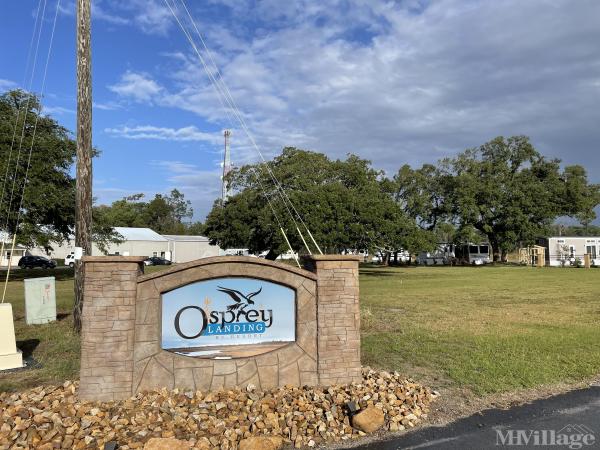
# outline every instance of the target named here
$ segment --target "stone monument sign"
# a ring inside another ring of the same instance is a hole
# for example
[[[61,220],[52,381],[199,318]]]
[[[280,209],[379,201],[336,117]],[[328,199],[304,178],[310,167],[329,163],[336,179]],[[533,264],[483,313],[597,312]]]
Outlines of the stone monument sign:
[[[109,400],[125,398],[137,392],[161,387],[195,390],[210,390],[252,384],[262,389],[286,385],[323,385],[361,380],[360,355],[358,277],[358,256],[324,255],[307,258],[304,269],[251,257],[214,257],[177,265],[163,271],[143,275],[143,258],[118,256],[85,257],[85,296],[83,314],[80,396],[90,400]]]

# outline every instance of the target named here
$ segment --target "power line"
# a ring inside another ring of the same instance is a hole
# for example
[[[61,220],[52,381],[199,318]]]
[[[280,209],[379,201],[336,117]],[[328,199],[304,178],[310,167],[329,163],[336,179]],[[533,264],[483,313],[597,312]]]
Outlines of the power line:
[[[43,27],[43,21],[45,14],[46,4],[46,0],[44,0],[41,16],[36,15],[36,22],[38,17],[41,19],[39,23],[39,28],[37,31],[37,39],[31,72],[31,74],[27,88],[27,98],[25,104],[23,122],[15,166],[10,199],[6,211],[5,229],[7,233],[7,239],[10,235],[10,231],[9,226],[15,187],[17,178],[23,142],[30,102],[32,97],[31,92],[37,63],[39,46]],[[13,252],[11,252],[7,262],[8,262],[8,269],[6,283],[8,282],[8,275],[12,261]],[[3,255],[5,245],[4,238],[2,243],[0,255]],[[36,26],[34,26],[34,37],[36,33]],[[3,293],[2,304],[4,301],[4,295]],[[6,292],[6,284],[3,291]],[[15,240],[15,236],[13,236],[13,243]],[[7,174],[8,170],[9,165],[7,165]],[[8,174],[5,179],[8,180]],[[32,41],[36,38],[32,37]]]
[[[226,97],[218,83],[210,71],[204,59],[199,51],[193,38],[183,25],[173,8],[166,0],[163,0],[169,9],[186,37],[199,58],[207,75],[212,82],[213,86],[217,92],[217,96],[228,118],[231,126],[233,123],[233,119],[232,119],[228,108],[222,99]],[[280,227],[280,229],[285,239],[292,254],[295,254],[275,209],[269,198],[266,190],[259,177],[256,178],[262,191],[266,198],[270,208],[272,211]],[[284,205],[288,211],[295,224],[295,220],[284,201]],[[297,264],[300,266],[298,260],[296,259]]]
[[[48,49],[45,66],[43,74],[40,95],[40,104],[36,115],[28,157],[23,182],[23,186],[21,192],[21,196],[17,213],[17,219],[15,223],[10,257],[8,261],[8,266],[1,302],[4,304],[12,260],[16,243],[16,238],[20,222],[22,209],[29,173],[32,153],[40,115],[43,107],[42,102],[45,90],[47,74],[49,64],[52,50],[56,25],[61,0],[57,0],[56,9],[53,22]],[[19,156],[21,151],[21,145],[19,151]],[[15,171],[15,182],[16,180],[16,169]],[[37,48],[36,50],[36,60],[37,58]],[[11,195],[11,204],[12,202],[12,193]],[[44,6],[44,14],[45,12],[45,4]],[[14,182],[13,189],[14,191]]]
[[[3,180],[2,191],[0,199],[0,206],[3,205],[6,189],[5,190],[8,177],[10,164],[12,157],[12,153],[14,148],[20,115],[22,110],[25,109],[25,121],[27,114],[27,109],[24,108],[25,104],[22,103],[17,110],[17,114],[15,120],[15,124],[13,128],[13,135],[11,141],[4,179]],[[36,17],[27,55],[25,72],[23,78],[22,86],[25,86],[27,79],[27,75],[31,58],[31,54],[40,16],[42,0],[39,0],[36,15]]]
[[[180,0],[182,5],[200,40],[212,64],[213,69],[220,79],[218,79],[212,74],[189,32],[185,28],[169,3],[164,0],[182,30],[199,58],[209,78],[212,82],[216,89],[221,103],[230,119],[228,109],[225,105],[221,96],[225,99],[232,113],[235,117],[262,160],[266,169],[274,184],[278,193],[282,199],[284,205],[309,253],[311,253],[310,247],[308,246],[292,212],[293,211],[305,228],[318,251],[322,253],[311,232],[293,204],[277,178],[274,174],[255,141],[240,111],[215,62],[213,57],[195,23],[184,1]]]
[[[186,12],[188,17],[194,28],[208,56],[212,63],[213,68],[217,74],[223,86],[231,108],[237,117],[245,132],[251,142],[265,164],[268,171],[273,181],[281,192],[284,203],[287,201],[306,230],[311,238],[318,251],[322,254],[321,250],[308,227],[278,180],[270,168],[269,164],[263,155],[251,134],[227,85],[224,80],[220,71],[213,57],[211,52],[196,25],[196,24],[189,11],[184,0],[180,0]],[[307,245],[297,225],[297,230],[310,254],[310,249]]]
[[[9,232],[8,228],[16,184],[17,177],[23,143],[27,121],[27,116],[32,96],[31,92],[32,90],[33,81],[37,65],[39,47],[43,26],[43,21],[45,14],[46,4],[46,0],[44,0],[44,6],[42,12],[40,26],[38,31],[36,47],[34,55],[32,70],[27,89],[27,97],[25,107],[25,114],[20,136],[17,156],[14,173],[10,198],[7,210],[5,227]]]
[[[2,185],[2,192],[0,198],[0,209],[4,204],[7,183],[10,170],[10,165],[15,144],[20,115],[22,110],[24,111],[24,123],[26,122],[29,105],[27,100],[27,102],[21,104],[17,110],[11,143],[7,160],[5,173]],[[40,16],[42,0],[39,0],[33,29],[28,51],[22,85],[25,86],[27,79],[33,46],[37,29],[39,23],[41,29],[42,21],[40,21]],[[5,240],[3,236],[0,248],[0,261],[4,254]],[[8,218],[10,211],[10,207],[8,207],[6,213],[7,217],[5,229],[0,229],[0,233],[6,229],[8,239]]]

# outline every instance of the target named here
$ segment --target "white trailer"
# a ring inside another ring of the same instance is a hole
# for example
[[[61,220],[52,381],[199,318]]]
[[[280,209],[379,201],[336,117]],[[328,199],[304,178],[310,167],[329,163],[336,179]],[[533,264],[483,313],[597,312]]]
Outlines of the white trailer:
[[[589,254],[592,265],[600,266],[600,237],[590,236],[554,236],[545,238],[538,238],[537,244],[546,248],[546,264],[552,266],[558,267],[565,266],[573,266],[577,264],[577,261],[583,262],[585,254]]]

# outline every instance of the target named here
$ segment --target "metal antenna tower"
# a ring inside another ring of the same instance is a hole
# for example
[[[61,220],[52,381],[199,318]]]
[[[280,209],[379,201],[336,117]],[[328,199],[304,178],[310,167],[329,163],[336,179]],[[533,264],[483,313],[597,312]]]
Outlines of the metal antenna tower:
[[[224,130],[224,158],[223,162],[222,185],[222,204],[226,201],[230,195],[228,183],[226,179],[227,174],[231,171],[230,143],[229,141],[231,134],[231,130]]]

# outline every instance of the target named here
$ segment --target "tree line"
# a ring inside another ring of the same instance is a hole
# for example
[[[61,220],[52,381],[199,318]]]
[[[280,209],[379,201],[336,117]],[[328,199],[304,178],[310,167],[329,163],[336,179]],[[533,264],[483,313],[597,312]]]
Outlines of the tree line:
[[[478,147],[467,149],[456,156],[416,168],[404,164],[392,178],[373,168],[369,161],[350,154],[345,160],[331,160],[326,155],[289,147],[271,162],[244,166],[229,173],[229,181],[235,194],[223,204],[217,199],[206,220],[205,232],[213,242],[225,247],[244,247],[256,252],[268,250],[271,258],[286,251],[288,247],[280,228],[285,230],[293,248],[308,252],[311,246],[309,238],[300,236],[303,226],[280,192],[270,172],[274,175],[319,244],[325,252],[337,253],[350,250],[365,250],[389,255],[400,249],[415,252],[434,249],[438,242],[489,242],[495,261],[505,260],[508,252],[520,246],[533,243],[537,237],[551,233],[556,218],[571,217],[585,228],[597,217],[593,209],[600,203],[600,185],[589,183],[585,169],[578,165],[561,167],[560,160],[542,156],[525,136],[498,137]]]
[[[141,193],[135,194],[116,201],[109,205],[98,205],[93,208],[93,221],[104,226],[119,227],[148,227],[161,234],[201,234],[205,228],[201,222],[192,222],[193,212],[190,201],[185,199],[184,194],[173,188],[169,194],[157,194],[149,201],[144,201],[145,195]]]

